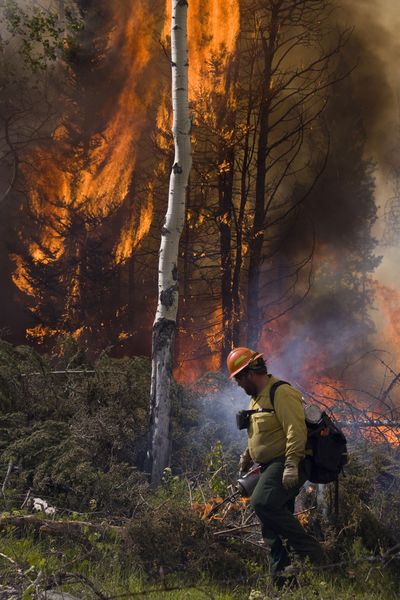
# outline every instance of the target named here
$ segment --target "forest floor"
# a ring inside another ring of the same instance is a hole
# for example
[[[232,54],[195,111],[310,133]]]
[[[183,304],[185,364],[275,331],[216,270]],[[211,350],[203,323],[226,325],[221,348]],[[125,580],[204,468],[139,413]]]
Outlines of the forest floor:
[[[137,598],[243,600],[290,598],[301,600],[398,600],[400,596],[400,453],[397,444],[353,438],[349,442],[350,459],[340,483],[340,493],[336,503],[332,483],[319,490],[307,485],[298,509],[300,522],[323,543],[330,563],[323,568],[299,567],[296,589],[274,590],[268,572],[268,551],[260,542],[260,527],[247,502],[242,501],[220,509],[213,519],[205,518],[217,497],[225,497],[237,475],[237,460],[244,443],[227,425],[230,414],[226,403],[226,382],[212,373],[197,390],[173,384],[173,397],[171,469],[166,469],[160,486],[152,492],[142,466],[148,427],[148,391],[150,384],[150,362],[143,358],[112,359],[105,354],[91,365],[73,343],[52,359],[23,346],[16,348],[0,340],[0,600],[73,600],[111,600]]]
[[[219,546],[214,544],[212,538],[217,534],[237,526],[230,520],[228,524],[216,521],[192,531],[193,539],[189,542],[181,537],[180,558],[183,564],[178,564],[178,556],[168,543],[169,535],[159,541],[158,551],[152,557],[140,555],[140,538],[155,533],[147,531],[144,522],[140,527],[126,519],[117,526],[115,518],[107,521],[76,514],[63,519],[13,510],[0,513],[0,600],[38,599],[59,600],[114,600],[126,598],[148,598],[201,600],[205,598],[216,600],[242,599],[253,600],[288,598],[295,600],[359,600],[398,600],[400,593],[398,571],[399,556],[397,550],[390,555],[374,555],[366,551],[359,540],[355,541],[351,550],[342,560],[322,569],[315,569],[308,566],[299,567],[296,587],[277,591],[272,585],[268,572],[267,552],[263,547],[246,553],[247,536],[240,540],[234,530],[228,542]],[[208,557],[190,556],[197,551],[208,552]],[[194,510],[190,517],[191,524],[200,518]],[[226,568],[229,561],[238,570]]]

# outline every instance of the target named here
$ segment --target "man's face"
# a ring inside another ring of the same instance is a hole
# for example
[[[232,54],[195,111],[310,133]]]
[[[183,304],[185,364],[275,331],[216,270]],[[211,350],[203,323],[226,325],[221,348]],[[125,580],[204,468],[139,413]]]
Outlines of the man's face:
[[[234,378],[239,386],[244,390],[247,395],[252,396],[257,395],[257,388],[254,379],[254,375],[255,375],[254,371],[248,370],[245,369],[234,376]]]

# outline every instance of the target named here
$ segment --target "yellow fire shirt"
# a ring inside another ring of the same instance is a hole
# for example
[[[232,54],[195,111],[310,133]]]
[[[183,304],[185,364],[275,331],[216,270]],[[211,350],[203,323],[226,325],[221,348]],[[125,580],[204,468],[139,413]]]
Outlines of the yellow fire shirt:
[[[251,458],[256,462],[266,463],[279,456],[284,455],[293,462],[297,463],[304,457],[307,434],[301,392],[288,385],[283,385],[276,388],[274,400],[274,412],[268,413],[258,413],[251,415],[248,431],[248,447]],[[270,374],[268,384],[257,397],[252,397],[249,406],[249,410],[256,410],[260,408],[273,409],[270,399],[270,390],[273,384],[279,380]]]

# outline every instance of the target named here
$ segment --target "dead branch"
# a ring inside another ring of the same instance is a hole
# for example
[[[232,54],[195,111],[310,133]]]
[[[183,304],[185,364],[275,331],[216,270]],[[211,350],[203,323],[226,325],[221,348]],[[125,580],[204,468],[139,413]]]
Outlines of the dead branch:
[[[6,475],[2,485],[1,491],[4,499],[6,501],[5,495],[5,491],[8,480],[12,471],[13,466],[13,462],[11,458],[9,461]]]
[[[384,554],[380,555],[371,555],[352,560],[352,565],[364,563],[364,562],[371,563],[380,563],[384,566],[390,562],[395,559],[400,559],[400,543],[392,547],[387,550]],[[323,570],[340,567],[345,567],[350,565],[345,561],[340,561],[340,562],[323,565],[313,566],[314,569]]]
[[[152,595],[177,591],[189,590],[193,590],[198,591],[203,594],[211,600],[215,600],[215,597],[212,593],[205,589],[196,585],[189,585],[185,586],[172,586],[162,587],[147,589],[142,591],[134,592],[128,592],[113,596],[108,600],[117,600],[121,598],[125,598]]]
[[[39,584],[43,578],[43,571],[41,570],[40,569],[35,580],[30,583],[23,591],[22,595],[25,599],[25,597],[29,597],[29,592],[33,590],[37,591]]]
[[[250,528],[254,528],[255,526],[259,527],[259,523],[249,523],[251,524],[243,525],[244,526],[231,527],[230,529],[226,529],[221,531],[217,531],[212,534],[215,536],[222,535],[249,529]]]
[[[0,556],[9,562],[17,569],[20,574],[22,574],[22,571],[20,567],[16,561],[12,558],[1,552],[0,551]]]
[[[97,588],[89,578],[78,573],[64,572],[59,572],[53,575],[52,575],[48,583],[54,586],[58,586],[76,581],[81,582],[93,592],[95,596],[101,600],[116,600],[120,598],[127,598],[137,596],[144,596],[170,592],[191,589],[199,591],[212,600],[214,600],[214,596],[207,590],[196,585],[178,586],[173,586],[163,585],[162,587],[154,588],[150,588],[137,592],[127,592],[113,596],[106,595]],[[48,598],[56,598],[54,590],[47,592]]]
[[[44,595],[41,596],[41,599],[46,600],[81,600],[81,599],[66,592],[59,592],[51,590],[49,590],[44,592]]]
[[[296,516],[308,513],[316,509],[317,507],[318,506],[313,506],[311,507],[294,513],[294,516]]]
[[[25,508],[30,498],[31,493],[32,489],[30,488],[29,488],[27,493],[21,506],[21,509]]]

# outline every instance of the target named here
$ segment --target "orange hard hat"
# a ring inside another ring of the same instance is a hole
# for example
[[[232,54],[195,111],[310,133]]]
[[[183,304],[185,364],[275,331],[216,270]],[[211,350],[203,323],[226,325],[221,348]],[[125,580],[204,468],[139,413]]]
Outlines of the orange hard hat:
[[[229,354],[227,358],[227,367],[230,374],[230,378],[232,378],[259,358],[263,356],[262,354],[245,347],[237,347],[232,350]]]

